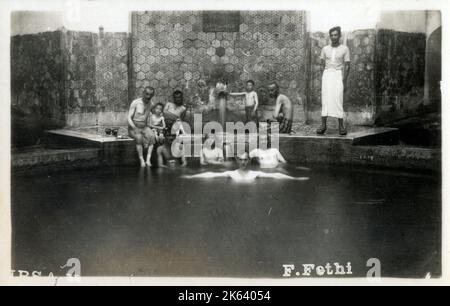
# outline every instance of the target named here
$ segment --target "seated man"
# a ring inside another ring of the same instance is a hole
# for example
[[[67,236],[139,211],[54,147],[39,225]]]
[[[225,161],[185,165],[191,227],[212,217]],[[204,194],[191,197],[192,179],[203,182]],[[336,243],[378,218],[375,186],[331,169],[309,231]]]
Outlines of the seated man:
[[[140,162],[141,167],[151,166],[150,159],[153,147],[156,142],[156,135],[147,124],[150,113],[152,107],[151,100],[155,93],[153,87],[145,87],[142,98],[136,99],[131,103],[127,118],[128,122],[128,135],[136,141],[136,148]],[[148,149],[146,161],[144,159],[144,149]]]
[[[246,152],[236,157],[239,167],[239,168],[233,171],[217,172],[207,172],[189,176],[183,176],[183,178],[189,178],[187,179],[196,178],[207,178],[228,177],[238,182],[253,182],[257,178],[269,178],[278,179],[301,180],[308,180],[308,177],[294,177],[280,173],[267,173],[260,171],[254,171],[248,170],[249,154]]]
[[[207,136],[204,144],[200,154],[200,161],[201,165],[223,165],[224,161],[223,150],[217,147],[216,146],[216,142],[215,135],[211,133],[207,135]]]
[[[277,148],[272,148],[270,140],[269,141],[265,140],[264,141],[260,139],[259,148],[253,150],[249,153],[250,158],[254,158],[258,160],[260,168],[265,169],[272,169],[278,167],[280,163],[284,164],[287,162]]]
[[[183,93],[179,90],[175,90],[173,94],[173,102],[167,102],[164,108],[164,117],[167,128],[169,134],[172,134],[172,127],[174,123],[180,120],[184,120],[187,108],[183,105],[184,103]]]
[[[275,99],[275,108],[273,117],[279,122],[279,132],[288,134],[292,132],[293,114],[293,107],[292,103],[288,97],[280,93],[278,84],[274,82],[268,86],[269,94],[271,98]]]
[[[163,144],[157,148],[158,166],[162,168],[167,168],[167,166],[175,164],[178,159],[182,168],[188,165],[184,154],[184,146],[182,140],[178,137],[169,136],[165,138],[165,139]]]

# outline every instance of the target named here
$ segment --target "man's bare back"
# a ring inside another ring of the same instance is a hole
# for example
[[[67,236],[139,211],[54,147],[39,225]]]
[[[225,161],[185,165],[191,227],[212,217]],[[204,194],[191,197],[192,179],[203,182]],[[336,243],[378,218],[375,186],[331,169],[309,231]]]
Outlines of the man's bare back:
[[[291,120],[293,119],[293,107],[292,103],[288,97],[280,93],[276,100],[275,117],[279,117],[279,114],[282,113],[284,118]]]
[[[292,103],[288,97],[280,93],[280,88],[276,82],[268,85],[269,94],[271,98],[275,99],[274,119],[278,121],[280,125],[279,126],[279,132],[289,134],[292,132],[293,116],[293,107]]]

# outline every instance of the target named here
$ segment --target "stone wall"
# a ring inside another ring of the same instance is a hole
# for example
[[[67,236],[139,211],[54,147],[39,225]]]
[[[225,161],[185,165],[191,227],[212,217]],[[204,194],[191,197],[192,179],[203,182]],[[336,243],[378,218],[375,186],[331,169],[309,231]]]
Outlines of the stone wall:
[[[65,30],[27,35],[19,35],[11,37],[11,89],[13,137],[13,146],[25,146],[37,144],[44,130],[68,126],[106,125],[104,124],[121,125],[126,124],[126,111],[129,105],[128,86],[128,53],[129,40],[127,33],[105,33],[100,36],[96,33],[66,31]]]
[[[32,35],[15,36],[11,38],[11,74],[12,140],[13,146],[22,146],[35,145],[38,141],[40,136],[45,129],[64,126],[65,120],[64,116],[66,108],[63,97],[64,80],[63,76],[64,70],[63,59],[61,47],[61,32],[56,31]]]
[[[302,11],[255,11],[225,12],[180,11],[174,12],[134,12],[131,16],[131,38],[128,33],[78,32],[63,30],[11,37],[11,84],[13,135],[13,145],[21,146],[35,144],[44,129],[67,126],[126,125],[126,113],[131,100],[139,96],[143,87],[150,85],[156,89],[155,101],[167,103],[175,89],[181,89],[185,94],[189,121],[194,113],[202,113],[205,121],[218,120],[217,107],[212,90],[219,80],[227,81],[230,91],[243,91],[246,79],[255,80],[262,111],[260,121],[271,116],[275,102],[268,97],[267,87],[271,81],[277,81],[282,90],[294,103],[295,122],[313,122],[320,121],[321,97],[320,49],[328,43],[328,33],[318,32],[308,34],[306,26],[306,13]],[[420,114],[431,105],[424,105],[425,50],[427,45],[425,34],[411,33],[379,29],[369,29],[343,33],[342,42],[351,49],[351,66],[344,106],[348,124],[387,124],[397,119]],[[429,38],[429,70],[434,71],[440,66],[440,31]],[[429,82],[428,104],[440,105],[439,73],[428,74]],[[228,121],[244,120],[242,98],[228,98]],[[432,106],[437,113],[440,108]]]
[[[411,33],[388,30],[379,30],[377,34],[377,48],[376,52],[377,70],[375,85],[377,94],[377,122],[381,124],[397,118],[405,117],[409,114],[414,114],[421,105],[423,106],[424,96],[425,60],[426,36],[421,33]]]
[[[156,89],[156,101],[166,103],[175,89],[183,89],[190,111],[204,114],[204,118],[215,119],[216,104],[210,98],[210,91],[220,79],[226,81],[232,91],[242,91],[246,80],[255,79],[257,91],[264,111],[262,116],[268,116],[272,110],[274,102],[268,98],[267,85],[274,80],[278,82],[282,91],[295,102],[296,121],[304,119],[303,104],[306,100],[307,40],[305,13],[300,11],[294,12],[285,11],[275,12],[230,12],[227,26],[222,27],[218,19],[227,17],[218,15],[214,19],[214,12],[197,12],[136,12],[132,14],[132,75],[135,92],[134,97],[138,96],[144,87],[150,85]],[[243,107],[240,100],[230,98],[228,102],[229,120],[243,120]],[[208,24],[209,19],[216,20],[216,24]]]
[[[366,124],[372,124],[375,114],[375,85],[374,81],[376,64],[375,61],[376,36],[376,30],[368,29],[370,30],[359,30],[347,33],[343,33],[342,43],[348,46],[350,50],[351,59],[350,70],[348,80],[348,89],[344,97],[344,109],[347,121],[351,124],[365,125]],[[310,96],[308,102],[309,121],[314,122],[320,120],[321,102],[321,77],[322,79],[320,54],[323,47],[330,43],[328,33],[318,32],[310,33],[311,62],[310,73]]]
[[[442,79],[442,56],[441,52],[442,46],[442,27],[439,27],[429,35],[427,39],[426,50],[427,50],[426,55],[426,72],[427,86],[428,94],[425,95],[427,99],[430,104],[437,103],[435,104],[440,104],[441,100],[441,92],[440,83]]]

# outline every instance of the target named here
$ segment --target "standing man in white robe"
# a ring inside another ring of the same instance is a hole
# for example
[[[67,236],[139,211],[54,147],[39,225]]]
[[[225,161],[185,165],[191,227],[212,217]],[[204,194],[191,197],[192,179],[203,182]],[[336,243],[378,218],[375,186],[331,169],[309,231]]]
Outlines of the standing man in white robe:
[[[347,134],[346,128],[344,127],[343,120],[344,115],[343,102],[344,93],[346,90],[347,85],[346,85],[350,67],[350,55],[349,48],[345,45],[340,44],[341,32],[341,27],[334,27],[329,30],[331,45],[327,45],[322,49],[320,57],[321,57],[323,73],[322,80],[322,124],[317,131],[317,134],[322,135],[327,131],[327,117],[333,117],[338,118],[339,124],[339,134],[343,136]]]

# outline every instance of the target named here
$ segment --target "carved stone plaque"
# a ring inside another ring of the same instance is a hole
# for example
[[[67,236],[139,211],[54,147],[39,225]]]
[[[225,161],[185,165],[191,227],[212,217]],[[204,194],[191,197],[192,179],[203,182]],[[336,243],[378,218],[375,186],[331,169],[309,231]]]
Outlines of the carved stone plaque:
[[[240,11],[204,11],[202,14],[202,23],[204,32],[238,32],[240,24]]]

